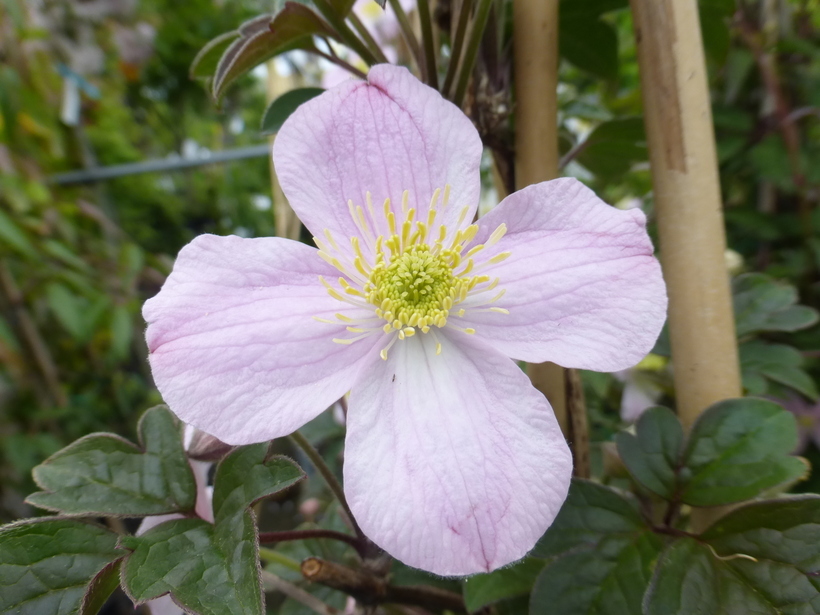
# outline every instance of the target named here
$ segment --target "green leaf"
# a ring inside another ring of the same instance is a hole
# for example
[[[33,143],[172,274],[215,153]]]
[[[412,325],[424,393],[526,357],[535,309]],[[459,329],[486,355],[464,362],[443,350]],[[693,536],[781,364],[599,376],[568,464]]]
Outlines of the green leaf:
[[[559,50],[562,57],[580,69],[587,71],[599,77],[610,80],[618,77],[618,38],[617,31],[607,23],[587,14],[567,15],[560,13],[559,18]]]
[[[0,245],[4,244],[13,250],[26,257],[37,258],[37,253],[32,243],[25,232],[20,228],[8,214],[0,210]]]
[[[798,443],[794,416],[772,401],[754,398],[729,399],[711,406],[698,419],[693,426],[684,456],[681,477],[684,483],[681,498],[682,502],[695,506],[716,506],[750,499],[773,487],[799,478],[807,472],[804,464],[799,458],[788,455]]]
[[[123,537],[121,544],[132,551],[123,564],[122,580],[126,591],[137,604],[170,592],[175,600],[190,610],[201,615],[261,615],[263,611],[262,589],[259,577],[258,540],[255,520],[248,507],[259,499],[286,489],[303,478],[305,474],[292,461],[281,457],[267,458],[268,444],[260,444],[236,449],[218,465],[215,477],[213,505],[215,517],[214,526],[199,519],[184,519],[165,522],[138,537]]]
[[[688,537],[678,541],[665,551],[658,563],[644,602],[644,614],[649,615],[690,615],[694,614],[749,615],[775,615],[785,612],[776,610],[766,603],[762,596],[746,585],[734,572],[727,563],[715,557],[708,546]]]
[[[140,447],[112,434],[94,434],[84,437],[59,451],[33,470],[34,480],[43,491],[30,495],[27,502],[39,507],[71,514],[89,514],[123,516],[141,516],[190,511],[194,508],[196,492],[194,478],[182,446],[179,426],[173,415],[164,407],[158,406],[145,412],[139,424]]]
[[[739,345],[739,355],[744,385],[752,394],[765,394],[769,388],[764,378],[791,388],[814,400],[818,399],[820,393],[814,380],[802,367],[804,363],[804,359],[800,351],[790,346],[768,343],[760,341],[752,341]]]
[[[769,331],[795,331],[812,326],[820,319],[820,314],[812,308],[805,306],[797,306],[798,297],[797,290],[788,283],[780,282],[762,273],[748,273],[736,277],[732,284],[737,337],[742,337],[751,333]]]
[[[97,602],[94,597],[102,594],[110,583],[110,565],[125,554],[116,549],[117,535],[101,527],[70,519],[44,518],[25,521],[0,528],[0,615],[78,615],[82,613],[93,613],[93,607]],[[90,594],[90,586],[97,586]]]
[[[273,17],[262,16],[248,22],[239,28],[240,36],[227,49],[222,56],[214,73],[212,91],[214,99],[219,100],[229,85],[242,75],[261,63],[281,53],[295,49],[314,49],[313,35],[338,39],[336,32],[309,7],[293,2],[287,2],[282,10]]]
[[[324,92],[323,88],[310,87],[294,89],[289,91],[272,101],[265,112],[261,125],[261,130],[262,134],[272,134],[278,132],[281,127],[290,115],[302,104]]]
[[[536,580],[530,602],[530,615],[577,615],[581,614],[616,615],[640,613],[643,596],[652,574],[652,568],[663,546],[661,539],[647,529],[626,537],[606,537],[595,547],[570,553],[549,563]]]
[[[587,480],[573,479],[567,498],[553,524],[539,541],[531,554],[536,557],[547,558],[564,554],[581,546],[594,547],[602,540],[616,536],[627,537],[648,529],[640,514],[637,500],[629,495]]]
[[[581,16],[588,17],[598,17],[603,14],[615,10],[625,8],[629,6],[629,0],[584,0],[580,2],[577,0],[561,0],[559,7],[559,15],[565,16],[569,18],[577,18]]]
[[[127,306],[121,305],[116,305],[111,314],[111,348],[114,356],[120,359],[124,359],[128,356],[133,336],[133,330],[131,314]]]
[[[88,587],[81,605],[80,615],[97,615],[102,608],[113,593],[120,586],[120,566],[121,560],[118,559],[107,566],[96,576]]]
[[[267,458],[268,445],[264,443],[255,445],[242,447],[232,452],[218,465],[214,481],[213,508],[216,522],[240,513],[259,499],[272,495],[289,487],[303,479],[305,475],[301,468],[288,458],[278,457]]]
[[[597,176],[606,178],[621,175],[627,172],[634,163],[646,160],[648,155],[645,140],[645,132],[642,117],[631,117],[604,122],[595,128],[580,147],[576,160]]]
[[[202,615],[261,615],[263,611],[261,587],[259,582],[256,558],[257,553],[252,534],[234,550],[223,551],[215,535],[215,527],[206,521],[199,519],[177,519],[162,523],[139,537],[123,537],[121,541],[123,546],[133,551],[124,561],[122,576],[124,588],[131,599],[138,605],[170,592],[174,599],[192,612]],[[254,528],[241,523],[242,530],[254,532]]]
[[[617,434],[616,439],[619,455],[633,478],[644,486],[667,500],[673,499],[677,486],[677,474],[683,449],[684,433],[680,422],[675,414],[667,408],[656,407],[649,409],[642,414],[636,425],[636,436],[624,431]]]
[[[194,59],[189,70],[189,74],[191,78],[209,78],[213,75],[220,60],[223,55],[228,48],[240,35],[238,30],[221,34],[207,43],[197,54]]]
[[[78,341],[84,341],[85,334],[84,312],[82,302],[64,285],[57,283],[51,283],[46,288],[46,299],[51,310],[59,322],[68,333]]]
[[[732,511],[717,521],[698,538],[701,544],[691,539],[684,539],[673,545],[659,563],[647,601],[649,614],[727,613],[731,614],[762,613],[797,615],[820,612],[820,495],[807,494],[748,504]],[[686,590],[697,586],[699,591]]]
[[[730,46],[731,39],[729,28],[730,19],[735,10],[734,0],[698,0],[699,15],[704,48],[707,57],[717,64],[722,65],[726,59]]]
[[[535,558],[525,558],[511,567],[503,568],[487,574],[478,574],[470,577],[464,581],[463,594],[467,610],[472,613],[486,606],[502,600],[530,593],[536,578],[543,568],[545,564],[543,560]]]

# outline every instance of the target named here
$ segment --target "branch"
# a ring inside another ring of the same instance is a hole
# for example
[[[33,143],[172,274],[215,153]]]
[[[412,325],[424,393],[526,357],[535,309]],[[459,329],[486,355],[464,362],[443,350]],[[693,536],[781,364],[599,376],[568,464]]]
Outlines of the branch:
[[[329,539],[344,542],[356,549],[360,556],[364,558],[366,554],[366,549],[358,538],[338,531],[323,529],[314,529],[312,530],[300,530],[268,532],[259,532],[259,539],[260,543],[271,543],[297,540],[316,539]]]
[[[314,596],[295,585],[268,571],[261,570],[261,580],[266,591],[277,591],[299,602],[320,615],[337,615],[340,611],[329,606]]]
[[[467,613],[462,597],[458,594],[430,586],[394,586],[387,583],[384,579],[362,569],[357,570],[332,562],[312,557],[302,561],[301,572],[306,579],[347,593],[363,604],[372,605],[391,603],[422,607],[432,610],[448,610],[461,613]]]

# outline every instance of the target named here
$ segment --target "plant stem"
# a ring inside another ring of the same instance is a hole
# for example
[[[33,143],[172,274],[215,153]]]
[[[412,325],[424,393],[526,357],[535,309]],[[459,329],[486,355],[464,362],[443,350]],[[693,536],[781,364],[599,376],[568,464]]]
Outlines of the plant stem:
[[[314,612],[320,615],[336,615],[339,611],[330,607],[310,593],[270,572],[263,570],[261,572],[261,579],[266,591],[277,591],[300,603]]]
[[[366,81],[367,75],[365,73],[349,63],[335,55],[329,54],[317,49],[311,52],[346,70],[352,74]]]
[[[405,41],[420,71],[424,69],[424,61],[421,48],[417,38],[410,23],[407,15],[401,5],[400,0],[388,0],[395,14]]]
[[[356,549],[360,556],[364,557],[365,551],[360,540],[353,536],[340,532],[324,529],[313,529],[311,530],[302,530],[267,532],[263,532],[259,534],[259,539],[260,543],[266,543],[313,539],[329,539],[344,542]]]
[[[364,62],[371,66],[379,62],[369,49],[347,25],[344,19],[339,16],[327,0],[312,0],[315,6],[335,30],[339,35],[343,43],[360,56]]]
[[[480,44],[488,19],[493,0],[479,0],[477,13],[470,32],[463,61],[458,70],[458,78],[456,82],[456,89],[454,95],[451,100],[458,106],[461,107],[470,77],[474,67]]]
[[[320,473],[347,515],[355,533],[360,540],[367,540],[364,534],[358,525],[346,500],[342,486],[324,460],[318,452],[302,434],[297,431],[290,435],[290,439],[303,450],[313,464],[317,471]]]
[[[299,562],[285,555],[274,550],[262,547],[259,547],[258,551],[260,559],[267,562],[279,564],[293,571],[297,572],[301,572],[301,566]]]
[[[368,49],[372,52],[378,63],[388,63],[387,59],[380,47],[356,13],[352,11],[348,14],[348,19],[361,37]]]
[[[443,96],[450,98],[452,85],[457,71],[464,43],[464,39],[472,10],[472,0],[463,0],[461,4],[457,25],[451,48],[451,55],[444,82],[441,91]]]
[[[301,568],[303,576],[309,580],[347,593],[365,604],[378,604],[391,603],[417,606],[438,612],[442,610],[464,613],[466,609],[461,595],[435,587],[425,586],[396,586],[388,584],[385,579],[364,568],[358,570],[333,562],[312,557],[302,561]]]
[[[515,0],[513,4],[514,87],[515,91],[515,187],[519,189],[558,177],[557,87],[558,83],[558,0]],[[563,434],[571,441],[572,422],[569,416],[565,369],[553,363],[529,363],[526,370],[533,384],[550,402]]]
[[[428,0],[418,0],[417,4],[421,23],[422,36],[424,48],[424,53],[425,67],[424,72],[425,82],[435,89],[438,89],[437,63],[433,37],[431,14]]]

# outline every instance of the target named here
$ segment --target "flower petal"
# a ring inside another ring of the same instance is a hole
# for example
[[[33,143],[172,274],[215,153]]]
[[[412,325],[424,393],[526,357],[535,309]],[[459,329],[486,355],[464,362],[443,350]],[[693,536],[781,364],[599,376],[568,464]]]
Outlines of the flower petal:
[[[332,276],[338,273],[318,257],[315,249],[293,241],[276,238],[248,239],[202,235],[181,250],[172,272],[159,294],[145,304],[143,314],[149,325],[146,334],[155,383],[172,410],[184,421],[230,444],[245,444],[264,441],[291,433],[340,398],[353,384],[363,359],[381,339],[376,335],[346,346],[332,342],[345,328],[315,321],[314,316],[332,318],[336,311],[356,316],[356,309],[330,297],[319,282],[318,275]]]
[[[530,186],[511,195],[479,221],[480,229],[474,242],[483,244],[502,221],[509,229],[497,244],[480,253],[487,259],[503,251],[511,252],[510,257],[481,271],[500,279],[499,287],[507,292],[495,305],[510,311],[508,315],[491,312],[469,312],[457,324],[475,328],[478,335],[503,353],[516,359],[537,362],[552,361],[563,366],[603,371],[618,371],[635,365],[651,350],[665,321],[667,297],[659,263],[653,256],[653,247],[645,229],[645,216],[638,210],[622,211],[609,206],[576,179],[565,178]]]
[[[453,104],[443,99],[438,92],[420,82],[405,68],[384,64],[371,68],[367,82],[349,81],[302,105],[285,123],[277,135],[273,150],[276,174],[291,205],[306,227],[319,238],[326,227],[344,240],[361,235],[348,213],[348,199],[365,208],[366,192],[370,191],[375,207],[380,208],[387,197],[398,207],[404,190],[409,190],[409,205],[416,208],[418,219],[425,219],[434,190],[450,185],[450,206],[439,212],[438,222],[454,226],[463,207],[470,206],[467,224],[472,220],[479,199],[480,179],[479,168],[482,146],[477,132],[467,117]]]
[[[551,524],[566,497],[572,466],[570,453],[546,399],[532,387],[525,375],[514,363],[468,335],[454,332],[439,336],[443,350],[438,357],[433,336],[420,334],[394,344],[386,361],[375,361],[352,390],[349,404],[344,471],[345,489],[352,512],[365,533],[380,546],[403,563],[443,575],[463,575],[491,570],[523,557]]]

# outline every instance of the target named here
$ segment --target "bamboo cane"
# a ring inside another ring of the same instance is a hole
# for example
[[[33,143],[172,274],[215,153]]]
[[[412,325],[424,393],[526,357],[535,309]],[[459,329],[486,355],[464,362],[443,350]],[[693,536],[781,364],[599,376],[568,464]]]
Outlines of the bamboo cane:
[[[558,0],[514,0],[513,7],[515,88],[516,92],[516,129],[515,137],[516,155],[515,176],[517,189],[558,177],[557,99],[558,41]],[[528,373],[535,387],[545,395],[551,404],[564,434],[568,435],[565,377],[563,368],[552,363],[528,364]]]
[[[725,240],[721,198],[706,69],[696,0],[631,0],[641,74],[645,119],[652,171],[662,264],[669,295],[669,323],[678,413],[685,426],[690,426],[705,408],[721,400],[742,395],[729,279],[724,262]]]
[[[270,161],[271,184],[272,194],[271,194],[276,236],[298,240],[301,227],[300,221],[290,206],[280,186],[275,173],[272,157]],[[281,76],[277,73],[274,60],[269,60],[267,64],[267,98],[269,103],[282,94],[294,87],[293,79]],[[272,149],[275,135],[269,139]]]

